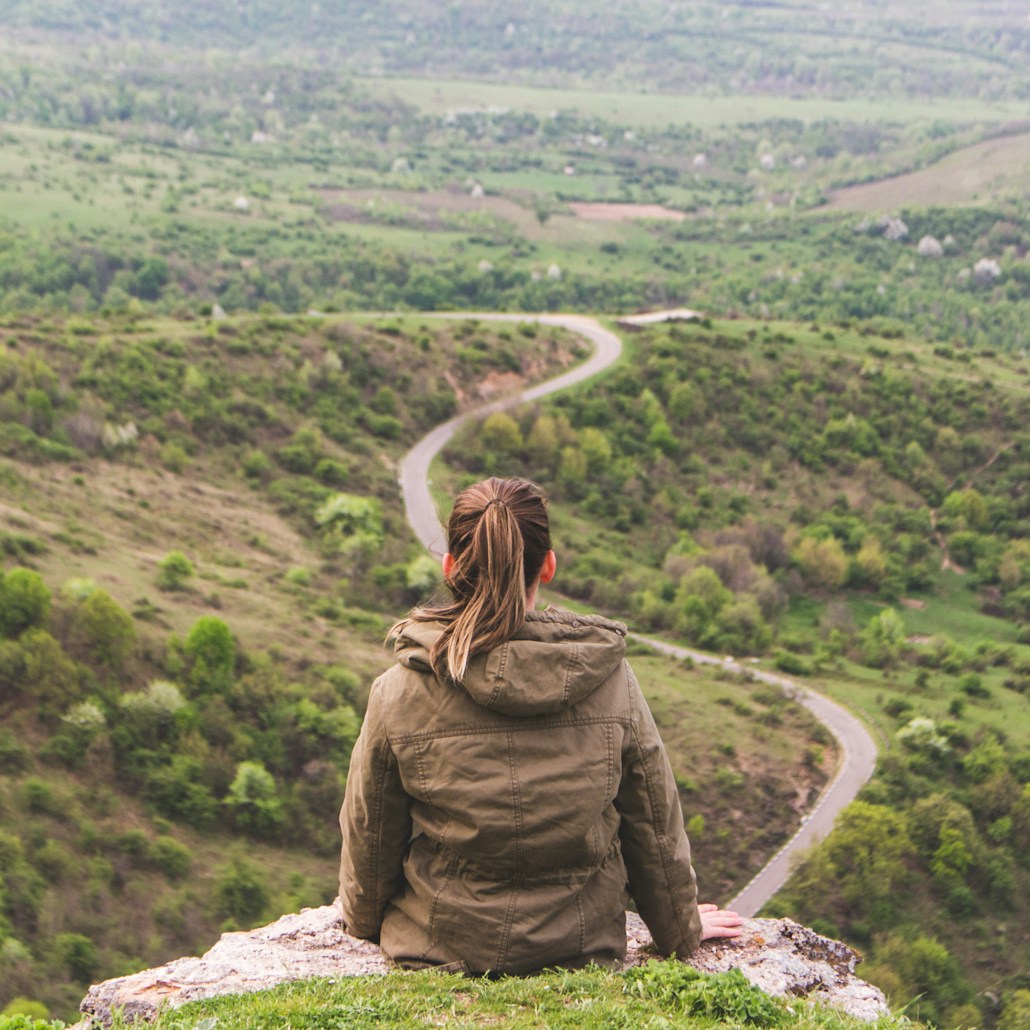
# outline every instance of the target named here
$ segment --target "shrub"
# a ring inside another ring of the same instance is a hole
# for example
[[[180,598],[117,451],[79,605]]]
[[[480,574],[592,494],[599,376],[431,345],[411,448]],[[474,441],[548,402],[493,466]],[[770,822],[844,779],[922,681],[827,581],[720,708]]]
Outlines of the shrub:
[[[0,774],[16,774],[22,772],[28,767],[30,759],[30,751],[7,729],[0,731]]]
[[[791,675],[805,676],[811,674],[813,670],[810,662],[801,656],[785,650],[777,650],[774,659],[774,666],[779,670]]]
[[[15,638],[29,628],[42,626],[50,612],[50,593],[39,574],[25,568],[14,568],[5,575],[0,574],[0,635]]]
[[[272,464],[265,452],[258,450],[251,450],[244,458],[241,464],[243,475],[249,479],[265,481],[272,471]]]
[[[0,1015],[0,1030],[54,1030],[64,1024],[48,1022],[49,1009],[41,1002],[23,997],[17,997],[7,1004]]]
[[[97,955],[95,943],[85,935],[74,933],[62,933],[57,935],[53,942],[55,955],[71,976],[78,982],[87,983],[91,981],[97,966]]]
[[[185,755],[177,755],[168,766],[161,767],[151,772],[144,781],[143,795],[161,814],[201,829],[209,827],[213,824],[217,810],[217,803],[207,788],[200,781],[201,769],[198,761]]]
[[[192,562],[180,551],[171,551],[158,564],[158,574],[155,582],[159,589],[169,591],[184,590],[187,582],[195,572]]]
[[[256,864],[238,857],[218,870],[214,893],[217,914],[242,924],[258,921],[269,903],[269,894],[265,885],[261,869]]]
[[[55,638],[41,628],[30,628],[24,632],[17,643],[20,672],[17,682],[10,685],[16,690],[20,690],[24,696],[31,699],[47,714],[55,714],[65,709],[79,698],[81,690],[79,675],[75,665]],[[10,671],[0,668],[0,683]],[[0,658],[0,667],[5,663]]]
[[[151,859],[159,870],[171,881],[181,880],[187,876],[190,871],[192,859],[188,848],[173,838],[166,836],[158,836],[153,843],[151,851]]]
[[[62,803],[55,794],[51,786],[44,781],[34,777],[26,779],[21,785],[20,792],[20,800],[25,809],[33,813],[60,816],[64,814]]]
[[[293,586],[307,586],[311,583],[312,575],[310,568],[302,566],[296,566],[289,569],[284,575],[284,579]]]
[[[239,763],[235,776],[223,803],[232,810],[236,823],[245,830],[260,835],[267,835],[275,831],[283,820],[282,804],[277,794],[275,779],[260,762],[246,761]]]
[[[175,442],[169,441],[162,446],[160,453],[160,461],[168,470],[178,474],[182,472],[189,463],[189,456],[183,447]]]
[[[78,607],[74,616],[74,631],[88,655],[92,660],[112,671],[118,671],[131,653],[136,643],[136,631],[131,617],[104,590],[94,589]]]
[[[59,883],[68,878],[78,866],[77,857],[56,840],[49,839],[36,851],[33,857],[33,863],[40,872],[52,883]]]

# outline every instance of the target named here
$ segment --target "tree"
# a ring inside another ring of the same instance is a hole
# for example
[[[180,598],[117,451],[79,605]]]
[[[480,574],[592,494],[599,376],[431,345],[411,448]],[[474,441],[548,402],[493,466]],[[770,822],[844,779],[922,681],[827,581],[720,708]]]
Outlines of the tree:
[[[756,600],[750,596],[744,596],[729,602],[715,615],[713,631],[714,644],[721,649],[734,654],[762,652],[768,648],[771,638],[771,630],[764,620]]]
[[[587,465],[586,457],[577,446],[567,445],[562,448],[561,452],[558,476],[558,480],[561,487],[570,498],[577,499],[582,497],[586,489]]]
[[[238,825],[245,830],[263,836],[273,833],[283,822],[282,803],[278,796],[275,779],[260,762],[246,761],[240,763],[223,803],[231,809]]]
[[[439,561],[431,556],[423,553],[411,561],[405,569],[405,584],[409,599],[413,603],[419,602],[435,591],[442,584],[442,573]]]
[[[894,934],[876,950],[875,965],[892,970],[900,984],[904,996],[891,998],[896,1005],[911,1002],[911,1013],[913,1017],[939,1026],[948,1024],[947,1016],[952,1009],[970,1000],[972,993],[963,975],[959,962],[942,943],[932,937],[921,935],[913,940]]]
[[[335,493],[320,506],[315,515],[315,521],[322,531],[324,540],[334,545],[339,552],[353,559],[369,560],[379,551],[382,545],[384,532],[380,505],[376,499],[345,493]]]
[[[909,876],[908,863],[914,852],[907,820],[902,813],[886,806],[855,800],[841,813],[831,834],[820,847],[810,852],[798,868],[792,883],[791,899],[805,919],[833,917],[838,926],[856,922],[884,926],[893,917]]]
[[[853,566],[854,570],[853,577],[857,584],[877,589],[882,585],[887,573],[887,560],[879,540],[874,535],[867,535],[864,540],[860,549],[854,559]]]
[[[235,673],[236,643],[229,628],[224,621],[214,616],[202,616],[194,625],[187,636],[183,649],[185,657],[190,664],[190,682],[201,694],[226,693],[231,689]]]
[[[175,756],[169,765],[154,770],[146,776],[143,787],[143,797],[167,818],[179,820],[200,829],[209,828],[214,821],[217,811],[217,803],[206,786],[201,781],[202,770],[199,762],[194,758],[181,754]]]
[[[90,983],[97,967],[97,953],[96,946],[90,938],[78,933],[61,933],[54,938],[53,945],[56,954],[71,976],[80,983]]]
[[[559,452],[560,442],[556,425],[555,419],[548,415],[541,415],[534,422],[526,441],[526,448],[535,467],[549,470],[553,468]]]
[[[22,634],[18,642],[21,670],[20,681],[15,688],[38,705],[43,714],[56,715],[63,711],[80,698],[81,688],[78,670],[59,643],[50,633],[38,628],[30,628]]]
[[[867,665],[874,668],[888,667],[896,661],[906,640],[904,624],[900,616],[893,609],[887,608],[871,619],[862,635],[863,662]]]
[[[724,586],[715,572],[706,566],[699,566],[684,577],[676,593],[675,602],[679,613],[676,625],[691,641],[702,645],[710,642],[713,622],[721,611],[733,600],[733,594]]]
[[[504,411],[491,413],[483,422],[480,430],[482,446],[489,451],[498,453],[503,456],[513,456],[518,454],[523,446],[523,438],[518,424],[513,417]]]
[[[7,637],[16,637],[29,628],[42,626],[50,613],[50,593],[40,575],[28,569],[17,567],[5,574],[0,574],[0,635]]]
[[[579,445],[586,461],[588,473],[593,476],[606,473],[609,469],[612,457],[612,447],[605,433],[599,429],[590,426],[583,429],[579,438]]]
[[[97,589],[90,594],[77,608],[73,615],[73,635],[91,659],[112,672],[118,671],[131,653],[136,643],[136,632],[132,618],[105,591]]]
[[[219,868],[215,888],[215,895],[218,914],[231,919],[240,924],[257,921],[265,910],[269,902],[269,894],[260,868],[256,864],[238,857]]]
[[[815,587],[830,590],[837,588],[843,583],[847,571],[848,563],[841,543],[833,536],[821,540],[807,535],[800,540],[792,555],[793,560],[798,566],[806,582]]]

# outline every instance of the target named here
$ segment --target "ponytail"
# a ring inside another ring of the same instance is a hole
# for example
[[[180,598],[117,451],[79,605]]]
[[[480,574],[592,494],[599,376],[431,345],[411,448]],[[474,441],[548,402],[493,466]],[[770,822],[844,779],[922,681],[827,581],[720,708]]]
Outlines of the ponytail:
[[[409,619],[397,624],[390,634],[398,633],[406,621],[440,621],[445,627],[430,651],[430,663],[438,676],[459,683],[463,681],[470,658],[510,640],[526,620],[526,590],[538,576],[551,547],[545,498],[539,487],[527,480],[490,478],[467,489],[457,498],[448,525],[449,550],[454,562],[446,582],[454,598],[450,604],[424,606],[410,612]]]

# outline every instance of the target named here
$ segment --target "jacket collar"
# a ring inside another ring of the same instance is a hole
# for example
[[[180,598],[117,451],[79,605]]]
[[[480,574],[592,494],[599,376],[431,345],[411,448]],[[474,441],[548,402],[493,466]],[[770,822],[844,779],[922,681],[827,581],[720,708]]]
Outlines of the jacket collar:
[[[512,639],[488,652],[472,656],[461,687],[482,707],[510,716],[530,716],[554,714],[579,703],[609,677],[621,663],[625,655],[625,625],[596,615],[581,615],[552,607],[544,611],[528,611],[526,621]],[[409,622],[403,627],[394,644],[398,662],[421,673],[431,672],[428,653],[443,629],[438,622]]]

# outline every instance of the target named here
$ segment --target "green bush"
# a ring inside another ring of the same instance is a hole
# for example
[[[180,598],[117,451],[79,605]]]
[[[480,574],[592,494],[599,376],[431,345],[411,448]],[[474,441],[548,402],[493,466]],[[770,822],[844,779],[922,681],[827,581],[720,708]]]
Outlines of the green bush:
[[[232,810],[235,823],[246,831],[262,836],[272,834],[283,822],[282,804],[278,796],[275,779],[260,762],[245,761],[240,763],[223,803]]]
[[[77,982],[85,984],[92,981],[98,963],[96,946],[90,938],[78,933],[60,933],[53,940],[53,950],[57,959]]]
[[[0,1015],[0,1030],[60,1030],[66,1025],[60,1021],[50,1022],[48,1018],[48,1007],[41,1002],[23,997],[16,997],[7,1004]]]
[[[132,652],[136,642],[135,626],[131,617],[103,590],[95,589],[78,606],[73,615],[73,632],[89,659],[111,671],[118,671]]]
[[[272,471],[272,464],[265,452],[258,450],[251,450],[244,458],[240,467],[245,477],[249,479],[264,481]]]
[[[208,828],[213,824],[217,811],[217,803],[206,786],[201,782],[201,767],[198,761],[185,755],[176,755],[170,764],[154,770],[147,775],[143,787],[143,795],[162,815],[201,829]]]
[[[19,792],[21,802],[27,811],[55,816],[61,816],[65,814],[63,804],[55,794],[52,787],[46,782],[37,778],[28,778],[21,785]]]
[[[190,871],[192,861],[191,854],[188,848],[173,838],[166,836],[159,836],[154,841],[151,850],[151,859],[158,869],[171,881],[176,881],[184,879]]]
[[[183,650],[190,667],[190,681],[201,694],[224,693],[231,688],[235,673],[236,645],[230,629],[223,620],[213,616],[203,616],[194,624],[186,638]]]
[[[270,898],[260,866],[238,857],[218,870],[214,893],[217,915],[234,920],[239,926],[259,921],[267,906]]]
[[[180,551],[172,551],[163,557],[158,564],[158,574],[155,582],[159,589],[167,591],[185,590],[188,581],[193,575],[195,570],[191,561]]]
[[[813,670],[810,662],[802,656],[783,650],[778,650],[775,654],[773,663],[776,669],[791,675],[804,676],[811,675]]]
[[[29,628],[42,626],[49,615],[51,599],[50,593],[39,574],[24,568],[14,568],[4,575],[0,573],[0,635],[15,638]]]
[[[0,730],[0,774],[17,774],[27,769],[30,761],[30,752],[8,729]]]

